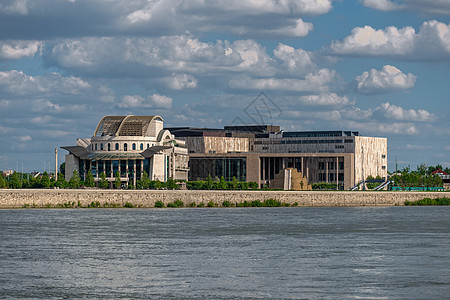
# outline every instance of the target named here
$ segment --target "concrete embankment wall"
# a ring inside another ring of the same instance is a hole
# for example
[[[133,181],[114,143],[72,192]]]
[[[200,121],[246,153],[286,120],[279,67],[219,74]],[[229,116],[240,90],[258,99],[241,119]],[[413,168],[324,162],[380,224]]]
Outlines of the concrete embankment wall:
[[[70,203],[76,207],[81,206],[86,207],[93,202],[99,202],[100,206],[116,205],[121,207],[127,202],[139,207],[154,207],[156,201],[161,201],[166,205],[176,200],[182,200],[186,207],[194,201],[197,205],[202,203],[206,206],[211,201],[221,207],[224,201],[228,201],[234,204],[246,201],[250,202],[256,200],[263,201],[269,199],[274,199],[291,205],[295,203],[299,206],[385,206],[404,205],[404,201],[413,201],[428,198],[436,198],[449,197],[450,193],[440,192],[352,192],[346,191],[342,192],[334,191],[255,191],[199,191],[187,190],[179,191],[147,190],[143,191],[115,190],[44,190],[40,189],[8,190],[0,190],[0,208],[43,207],[60,207]]]

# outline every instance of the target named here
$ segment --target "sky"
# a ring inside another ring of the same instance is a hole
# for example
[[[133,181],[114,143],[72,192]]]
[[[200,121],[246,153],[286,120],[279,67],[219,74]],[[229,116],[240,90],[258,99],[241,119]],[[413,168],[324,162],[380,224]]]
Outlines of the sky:
[[[281,126],[284,131],[319,130],[357,130],[362,136],[388,137],[388,168],[390,172],[409,166],[414,170],[420,164],[450,166],[450,0],[179,0],[1,0],[0,5],[0,170],[41,171],[55,168],[54,147],[75,145],[77,138],[91,138],[101,118],[106,115],[162,115],[167,127],[183,126],[221,128],[226,125],[272,124]],[[59,164],[64,160],[65,150],[59,149]]]

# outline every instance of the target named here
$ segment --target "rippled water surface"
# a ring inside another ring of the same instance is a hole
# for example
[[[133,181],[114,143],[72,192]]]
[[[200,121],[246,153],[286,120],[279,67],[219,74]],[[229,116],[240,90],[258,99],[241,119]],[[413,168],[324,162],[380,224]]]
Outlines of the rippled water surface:
[[[383,207],[339,208],[299,208],[165,209],[38,209],[0,210],[0,298],[146,298],[178,299],[182,298],[227,299],[257,298],[296,299],[448,299],[450,292],[450,207]]]

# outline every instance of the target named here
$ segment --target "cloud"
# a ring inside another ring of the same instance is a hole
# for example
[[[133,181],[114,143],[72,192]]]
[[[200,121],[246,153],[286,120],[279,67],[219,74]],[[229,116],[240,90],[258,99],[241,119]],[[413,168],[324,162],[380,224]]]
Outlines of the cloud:
[[[437,117],[433,114],[425,110],[421,109],[417,110],[409,109],[409,110],[401,108],[401,107],[393,105],[386,101],[376,108],[374,112],[374,116],[383,116],[384,118],[398,121],[419,122],[429,122],[435,120]]]
[[[168,88],[175,90],[192,89],[197,87],[198,82],[192,75],[188,74],[173,74],[169,77],[166,77],[161,80]]]
[[[15,15],[27,15],[28,13],[28,0],[3,0],[3,3],[0,3],[0,12],[4,14]]]
[[[57,73],[53,73],[42,76],[30,76],[18,70],[12,70],[10,71],[0,72],[0,91],[5,94],[25,96],[26,95],[33,95],[46,93],[50,92],[55,93],[76,95],[91,87],[89,83],[78,77],[72,76],[65,77]]]
[[[364,6],[372,8],[383,11],[387,11],[398,10],[403,8],[406,6],[397,4],[389,0],[360,0],[360,2],[362,2]]]
[[[190,33],[197,34],[214,31],[248,37],[262,36],[267,37],[301,37],[307,35],[312,28],[312,24],[303,21],[302,17],[309,16],[315,16],[327,13],[332,9],[332,0],[264,0],[256,1],[226,0],[181,0],[147,1],[140,0],[132,1],[125,0],[91,1],[67,1],[41,0],[37,1],[19,0],[2,0],[0,7],[0,14],[6,18],[0,18],[0,28],[6,28],[12,19],[16,26],[11,27],[7,35],[11,38],[51,40],[56,37],[101,36],[113,36],[117,35],[136,36],[152,36],[173,35],[184,33],[187,27]],[[18,15],[27,15],[25,26],[12,17]],[[0,31],[0,39],[7,34]]]
[[[302,74],[306,74],[316,69],[316,65],[313,61],[313,53],[309,52],[302,49],[296,49],[290,46],[280,43],[273,51],[274,57],[280,61],[280,67],[284,72],[288,72],[291,74],[295,74],[299,75]]]
[[[416,145],[406,144],[406,149],[415,150],[423,150],[430,149],[433,148],[429,145]]]
[[[139,95],[127,95],[122,97],[121,102],[116,105],[120,108],[156,108],[167,109],[171,108],[172,104],[172,98],[165,96],[155,94],[149,96],[145,98]]]
[[[333,41],[328,51],[331,54],[344,56],[348,55],[397,57],[412,60],[429,60],[450,59],[450,25],[433,20],[423,23],[418,33],[411,27],[398,28],[391,26],[381,30],[377,30],[369,26],[354,28],[349,36],[340,41]]]
[[[293,20],[293,24],[287,26],[282,28],[277,29],[273,29],[263,30],[262,32],[269,35],[274,36],[278,36],[278,37],[282,36],[291,37],[302,37],[306,36],[310,33],[309,32],[313,30],[313,25],[314,24],[305,22],[301,19],[296,19],[298,20]]]
[[[351,104],[350,100],[345,96],[339,96],[335,93],[324,93],[326,94],[301,96],[299,101],[303,104],[308,105],[329,106],[335,105],[339,106],[343,106]]]
[[[20,142],[25,142],[32,141],[32,140],[31,136],[28,135],[24,136],[17,136],[14,138]]]
[[[364,72],[360,75],[355,78],[358,93],[369,94],[384,93],[399,90],[403,90],[408,89],[413,87],[416,81],[417,77],[411,73],[405,74],[401,71],[395,67],[390,65],[384,65],[381,71],[374,69]]]
[[[325,92],[329,90],[328,85],[334,81],[336,74],[335,70],[325,69],[321,69],[317,72],[311,73],[305,76],[305,79],[281,78],[283,79],[275,78],[255,78],[255,79],[247,77],[232,79],[229,83],[230,87],[240,89],[272,90],[277,90],[303,92]]]
[[[79,40],[66,40],[55,45],[45,57],[48,64],[84,73],[95,73],[102,72],[118,76],[156,76],[161,74],[161,72],[198,73],[225,71],[249,71],[260,72],[268,67],[271,60],[261,45],[253,40],[237,40],[231,43],[227,41],[221,41],[206,43],[187,35],[179,35],[154,38],[83,38]]]
[[[0,59],[19,59],[23,57],[33,57],[36,53],[40,52],[44,42],[34,41],[0,41]]]
[[[404,10],[414,11],[420,14],[428,13],[426,14],[446,15],[450,15],[450,2],[447,0],[399,0],[395,2],[388,0],[360,0],[364,6],[383,11]]]

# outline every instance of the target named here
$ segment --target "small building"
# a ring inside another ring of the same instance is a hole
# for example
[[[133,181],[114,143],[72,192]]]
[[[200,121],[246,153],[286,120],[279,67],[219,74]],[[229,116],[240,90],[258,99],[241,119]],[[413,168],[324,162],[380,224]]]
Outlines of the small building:
[[[72,176],[74,170],[78,171],[83,181],[90,170],[96,182],[100,180],[100,176],[104,172],[109,182],[115,181],[115,174],[119,172],[122,184],[131,184],[136,185],[136,181],[142,179],[145,170],[151,180],[167,181],[168,177],[177,180],[188,180],[188,164],[189,160],[188,151],[184,141],[176,139],[170,131],[163,128],[163,118],[157,115],[153,116],[129,116],[106,116],[101,119],[96,128],[92,137],[78,139],[75,146],[60,147],[70,152],[65,157],[65,177],[68,181]]]
[[[443,183],[443,187],[448,191],[450,190],[450,175],[442,170],[440,169],[438,169],[434,171],[433,170],[432,175],[437,175],[442,179]]]

